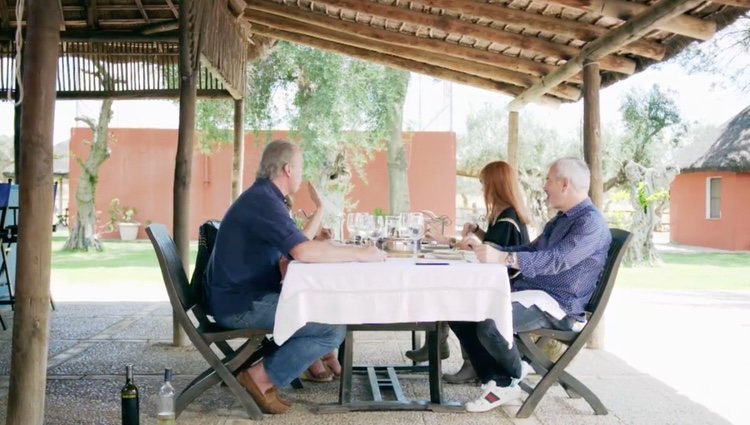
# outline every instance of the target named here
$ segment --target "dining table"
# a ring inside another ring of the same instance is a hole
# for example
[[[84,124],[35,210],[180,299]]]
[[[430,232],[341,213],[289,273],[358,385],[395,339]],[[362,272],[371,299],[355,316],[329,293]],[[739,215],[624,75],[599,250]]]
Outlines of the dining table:
[[[445,321],[483,321],[491,318],[506,341],[513,341],[511,296],[509,280],[506,267],[496,264],[484,264],[461,259],[411,258],[389,258],[382,262],[363,263],[358,262],[317,263],[291,262],[284,279],[277,308],[273,336],[276,343],[281,345],[308,322],[344,325],[350,330],[428,330],[430,401],[404,400],[393,368],[385,371],[395,381],[397,401],[384,401],[372,381],[375,377],[372,369],[365,368],[370,377],[374,400],[365,402],[353,401],[351,397],[352,375],[357,368],[351,362],[353,343],[350,331],[341,349],[342,369],[341,387],[337,406],[320,410],[434,410],[446,404],[442,397],[437,323]]]

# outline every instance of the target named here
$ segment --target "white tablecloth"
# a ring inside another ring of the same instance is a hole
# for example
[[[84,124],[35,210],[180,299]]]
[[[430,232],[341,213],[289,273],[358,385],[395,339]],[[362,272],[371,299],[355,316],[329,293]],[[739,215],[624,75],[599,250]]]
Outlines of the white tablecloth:
[[[390,259],[381,263],[340,263],[314,264],[294,262],[290,264],[283,284],[275,319],[274,339],[280,345],[308,322],[335,324],[368,324],[449,321],[480,321],[493,318],[503,338],[512,343],[512,317],[509,282],[506,270],[504,266],[443,260],[449,265],[417,265],[413,259]],[[438,262],[438,260],[418,260],[418,262]]]

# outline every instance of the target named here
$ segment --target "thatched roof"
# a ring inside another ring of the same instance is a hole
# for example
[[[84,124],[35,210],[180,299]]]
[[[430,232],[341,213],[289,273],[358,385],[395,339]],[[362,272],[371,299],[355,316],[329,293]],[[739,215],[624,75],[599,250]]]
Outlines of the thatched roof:
[[[230,19],[213,25],[210,32],[220,31],[229,25],[240,28],[240,45],[223,46],[224,35],[209,49],[204,48],[203,53],[231,50],[213,58],[218,63],[232,57],[244,45],[243,59],[254,58],[253,50],[266,45],[268,39],[280,39],[432,76],[521,97],[515,101],[545,100],[554,103],[577,101],[581,97],[582,77],[580,70],[584,60],[594,58],[599,64],[604,87],[677,54],[691,42],[710,39],[717,31],[730,24],[750,9],[750,0],[632,0],[225,0],[194,0],[221,9]],[[181,1],[176,0],[59,0],[49,13],[59,13],[63,41],[86,41],[106,38],[144,42],[176,43]],[[17,0],[0,0],[0,39],[12,38],[16,20],[14,11]],[[114,45],[105,46],[113,61],[123,61],[122,54],[135,59],[132,49]],[[140,46],[149,53],[165,52],[154,46]],[[67,45],[71,52],[80,46]]]
[[[687,172],[712,171],[750,172],[750,105],[724,125],[721,133],[705,154],[683,171]]]

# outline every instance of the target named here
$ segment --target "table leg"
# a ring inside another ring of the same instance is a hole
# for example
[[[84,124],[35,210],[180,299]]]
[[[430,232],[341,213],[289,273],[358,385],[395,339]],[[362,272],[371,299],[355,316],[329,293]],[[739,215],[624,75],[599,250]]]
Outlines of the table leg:
[[[440,346],[439,342],[441,337],[441,329],[440,322],[435,322],[435,329],[427,332],[429,368],[430,402],[436,404],[442,404],[442,391]]]
[[[352,386],[353,364],[353,332],[347,331],[345,339],[341,345],[339,353],[340,362],[342,367],[342,371],[340,381],[339,404],[351,403],[352,399]]]

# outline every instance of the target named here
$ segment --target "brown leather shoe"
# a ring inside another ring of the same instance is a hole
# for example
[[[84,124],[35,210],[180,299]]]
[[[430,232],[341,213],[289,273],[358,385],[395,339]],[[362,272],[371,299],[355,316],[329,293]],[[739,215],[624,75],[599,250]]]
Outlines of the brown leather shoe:
[[[254,400],[262,412],[270,414],[281,414],[287,412],[290,406],[281,401],[278,395],[276,388],[272,388],[263,393],[260,390],[254,382],[246,372],[242,371],[237,378],[238,382],[244,387]]]

